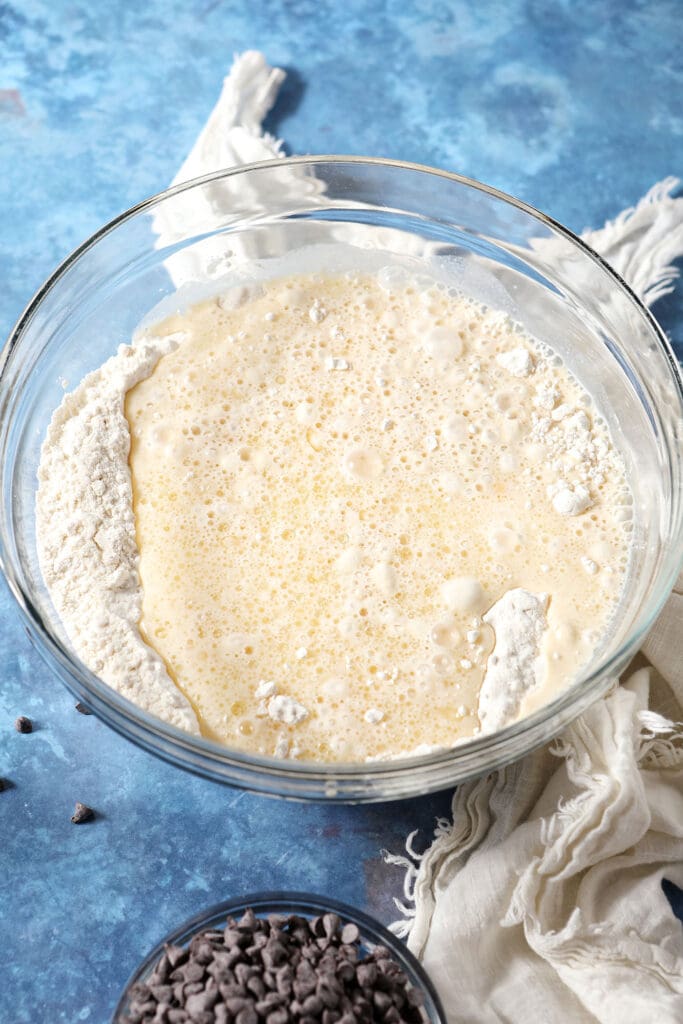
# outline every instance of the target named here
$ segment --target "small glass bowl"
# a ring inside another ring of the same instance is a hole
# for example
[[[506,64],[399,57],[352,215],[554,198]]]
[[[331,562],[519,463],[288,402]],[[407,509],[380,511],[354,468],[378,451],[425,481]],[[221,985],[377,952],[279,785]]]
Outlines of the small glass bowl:
[[[623,281],[577,237],[538,211],[493,189],[457,175],[395,161],[329,156],[285,159],[219,172],[175,187],[135,207],[96,233],[60,266],[24,311],[0,357],[0,561],[35,647],[74,695],[123,736],[175,765],[251,791],[291,798],[354,802],[397,799],[438,790],[512,762],[547,741],[609,689],[633,657],[668,596],[683,562],[683,386],[677,360],[656,321]],[[623,455],[632,492],[633,544],[630,570],[613,625],[580,677],[535,713],[494,733],[477,736],[450,749],[386,762],[321,764],[254,755],[184,732],[148,713],[102,682],[76,655],[42,578],[36,546],[35,501],[40,450],[50,419],[64,397],[64,380],[72,387],[129,341],[142,322],[150,323],[259,274],[266,277],[297,271],[341,269],[333,264],[342,249],[349,268],[404,260],[416,274],[427,271],[519,322],[529,333],[551,345],[592,395]]]
[[[367,953],[377,946],[385,946],[407,977],[411,987],[421,990],[424,996],[422,1007],[424,1024],[446,1024],[446,1018],[434,986],[423,968],[404,943],[373,918],[354,907],[318,895],[296,892],[275,892],[254,894],[219,904],[200,912],[167,935],[143,960],[128,981],[112,1017],[111,1024],[129,1024],[130,992],[136,984],[145,982],[151,975],[167,944],[185,947],[196,934],[204,930],[224,928],[227,916],[239,917],[250,907],[259,918],[273,914],[295,914],[308,919],[330,912],[336,913],[344,923],[352,922],[360,929],[360,951]]]

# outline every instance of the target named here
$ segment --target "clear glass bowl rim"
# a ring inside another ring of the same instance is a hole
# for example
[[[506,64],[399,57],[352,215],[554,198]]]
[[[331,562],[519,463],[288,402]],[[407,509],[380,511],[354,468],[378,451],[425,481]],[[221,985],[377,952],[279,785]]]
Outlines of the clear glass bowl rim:
[[[345,903],[319,895],[296,891],[274,891],[251,894],[216,904],[197,913],[167,934],[143,959],[129,978],[120,997],[111,1019],[111,1024],[125,1024],[126,1018],[122,1016],[130,989],[145,977],[163,953],[166,944],[183,946],[197,933],[218,924],[229,916],[236,917],[251,906],[257,916],[269,913],[297,914],[314,917],[327,912],[337,913],[343,922],[352,922],[359,926],[362,941],[369,938],[373,944],[386,946],[415,986],[425,992],[425,1009],[432,1024],[445,1024],[446,1018],[440,999],[431,980],[422,966],[405,944],[369,914]]]
[[[683,564],[683,521],[661,573],[628,637],[611,657],[601,660],[586,674],[538,711],[494,733],[474,737],[451,748],[398,760],[348,764],[284,761],[249,754],[183,731],[145,712],[106,685],[53,635],[44,623],[13,562],[12,539],[4,503],[0,512],[0,564],[37,650],[71,690],[122,735],[168,761],[201,775],[255,792],[297,799],[316,799],[353,802],[403,798],[440,789],[514,761],[551,738],[605,692],[636,651],[664,605]],[[495,188],[459,174],[405,161],[357,156],[325,155],[282,158],[221,170],[178,184],[138,203],[110,221],[77,247],[39,288],[16,323],[0,355],[0,443],[5,444],[5,366],[39,306],[72,265],[117,227],[174,196],[213,181],[288,165],[348,165],[382,167],[439,177],[492,197],[519,210],[571,243],[594,263],[633,304],[667,358],[680,409],[683,410],[683,383],[678,361],[667,338],[650,311],[611,266],[570,230],[537,209]],[[5,459],[0,467],[0,482],[4,491]]]

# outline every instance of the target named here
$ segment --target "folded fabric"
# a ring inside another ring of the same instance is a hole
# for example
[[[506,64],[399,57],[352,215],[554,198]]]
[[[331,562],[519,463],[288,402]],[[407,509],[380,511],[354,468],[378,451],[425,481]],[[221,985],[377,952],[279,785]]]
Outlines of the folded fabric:
[[[683,580],[645,642],[640,662],[627,679],[570,726],[553,744],[506,768],[459,787],[454,796],[452,820],[439,822],[432,845],[422,857],[388,857],[406,866],[406,917],[395,927],[424,962],[441,995],[451,1023],[596,1024],[672,1024],[683,1021],[683,929],[672,913],[660,885],[664,876],[683,887],[683,725],[683,657]],[[280,142],[261,134],[261,123],[285,74],[268,66],[261,54],[251,51],[236,59],[219,101],[174,182],[240,163],[281,155]],[[638,205],[598,231],[586,232],[584,238],[608,260],[648,304],[671,289],[677,273],[670,262],[683,252],[683,200],[671,198],[678,181],[670,178],[656,186]],[[182,265],[176,271],[180,279],[192,269]]]
[[[683,887],[683,732],[650,711],[659,694],[669,703],[673,693],[652,668],[643,667],[573,723],[555,743],[506,768],[458,788],[454,796],[452,821],[441,822],[432,846],[407,875],[413,905],[408,945],[423,961],[438,988],[452,1022],[619,1022],[623,1024],[672,1024],[683,1020],[683,936],[660,885],[664,876]]]

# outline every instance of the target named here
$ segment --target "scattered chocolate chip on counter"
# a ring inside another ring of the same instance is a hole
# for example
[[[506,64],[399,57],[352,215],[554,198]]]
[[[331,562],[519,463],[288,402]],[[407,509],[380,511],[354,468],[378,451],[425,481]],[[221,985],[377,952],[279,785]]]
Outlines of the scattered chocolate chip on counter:
[[[27,716],[19,716],[15,721],[15,729],[20,733],[27,734],[32,732],[33,728],[33,723]]]
[[[330,912],[309,920],[295,914],[258,918],[249,908],[239,920],[229,917],[224,930],[206,930],[193,936],[188,948],[168,945],[147,981],[132,986],[126,1020],[134,1024],[151,1024],[160,1020],[172,1024],[360,1024],[426,1024],[422,990],[415,988],[385,946],[376,946],[364,954],[357,925],[342,922],[338,915]]]
[[[92,715],[92,711],[86,705],[79,701],[75,704],[75,709],[80,713],[87,716]]]
[[[92,819],[95,813],[93,809],[86,805],[80,802],[76,802],[74,813],[71,818],[72,823],[79,824]]]
[[[0,777],[0,792],[2,792],[10,788],[11,788],[12,784],[10,780]]]

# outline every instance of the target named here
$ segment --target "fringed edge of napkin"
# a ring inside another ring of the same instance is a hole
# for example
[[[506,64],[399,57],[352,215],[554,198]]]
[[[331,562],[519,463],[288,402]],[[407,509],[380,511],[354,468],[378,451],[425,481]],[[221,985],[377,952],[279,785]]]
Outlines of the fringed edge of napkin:
[[[588,754],[608,725],[619,724],[613,740],[615,758],[631,757],[639,770],[678,773],[683,766],[683,726],[647,709],[653,669],[641,668],[623,685],[612,690],[602,703],[586,712],[545,750],[540,750],[521,761],[457,787],[452,798],[452,819],[438,818],[431,844],[423,854],[414,849],[418,829],[409,834],[403,855],[382,851],[385,862],[404,870],[403,899],[393,899],[401,917],[389,927],[397,936],[408,939],[411,949],[419,958],[426,943],[439,886],[464,867],[469,856],[480,848],[502,842],[532,812],[545,784],[563,764],[573,795],[559,802],[553,812],[538,818],[540,854],[519,877],[500,925],[523,924],[536,952],[555,961],[582,960],[585,954],[595,959],[597,949],[585,946],[585,934],[590,933],[599,947],[607,940],[599,955],[607,961],[614,958],[609,948],[609,928],[606,921],[586,926],[576,911],[561,932],[544,935],[529,908],[536,905],[539,895],[530,896],[530,888],[545,886],[550,878],[557,877],[558,864],[565,861],[572,846],[574,833],[581,831],[586,803],[594,799],[592,787],[597,772],[602,779],[605,765],[596,765]],[[650,961],[665,973],[677,974],[682,964],[663,950],[658,952],[642,942],[638,957],[645,965]],[[517,809],[515,820],[506,820],[502,808],[522,786],[529,786],[529,807]],[[590,857],[594,864],[624,851],[595,849]],[[603,795],[606,812],[613,813],[617,790],[607,789]],[[610,723],[604,721],[603,706]],[[642,821],[644,832],[650,823]]]
[[[585,229],[581,238],[604,258],[624,279],[648,307],[672,290],[680,272],[671,262],[683,254],[683,198],[676,198],[671,194],[680,187],[680,179],[670,176],[655,184],[634,207],[627,209],[599,229]]]

